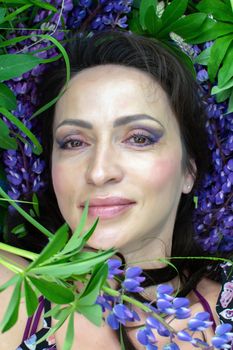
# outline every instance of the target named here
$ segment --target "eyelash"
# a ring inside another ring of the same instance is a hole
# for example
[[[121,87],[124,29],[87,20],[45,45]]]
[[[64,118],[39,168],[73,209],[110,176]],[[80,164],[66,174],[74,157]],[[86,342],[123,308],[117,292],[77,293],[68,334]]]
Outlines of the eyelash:
[[[139,147],[144,147],[149,146],[156,143],[159,140],[160,136],[156,135],[151,135],[151,136],[143,134],[143,132],[135,132],[126,140],[129,140],[133,138],[138,138],[142,137],[147,140],[146,144],[144,143],[140,145],[140,143],[137,144],[135,143]],[[79,146],[69,147],[69,144],[74,143],[85,143],[84,141],[70,138],[71,139],[67,139],[64,141],[58,142],[61,149],[67,149],[80,148]],[[132,144],[134,143],[129,143]]]

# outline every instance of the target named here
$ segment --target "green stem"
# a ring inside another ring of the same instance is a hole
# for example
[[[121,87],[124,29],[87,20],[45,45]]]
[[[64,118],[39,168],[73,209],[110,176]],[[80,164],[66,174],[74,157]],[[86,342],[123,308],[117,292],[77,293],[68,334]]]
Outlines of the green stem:
[[[21,268],[16,266],[17,265],[12,264],[4,259],[1,258],[1,255],[0,257],[0,264],[1,264],[7,268],[8,269],[14,272],[15,273],[21,273],[23,272],[23,268],[22,270]]]
[[[9,245],[4,243],[0,243],[0,249],[4,251],[12,253],[18,256],[20,256],[33,261],[37,259],[39,255],[35,253],[25,250],[19,248],[13,247]]]

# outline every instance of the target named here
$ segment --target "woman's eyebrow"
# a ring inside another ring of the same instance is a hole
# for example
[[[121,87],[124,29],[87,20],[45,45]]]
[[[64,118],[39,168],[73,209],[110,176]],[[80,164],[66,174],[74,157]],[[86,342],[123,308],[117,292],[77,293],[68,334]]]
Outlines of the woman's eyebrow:
[[[114,122],[113,125],[114,128],[117,127],[127,124],[131,122],[141,120],[146,120],[144,119],[155,121],[155,122],[160,124],[163,128],[163,126],[159,120],[150,116],[146,114],[137,114],[135,115],[125,116],[117,118]],[[93,125],[91,123],[84,120],[76,119],[65,119],[67,120],[63,120],[56,128],[56,130],[60,127],[64,125],[73,125],[88,129],[93,129]]]

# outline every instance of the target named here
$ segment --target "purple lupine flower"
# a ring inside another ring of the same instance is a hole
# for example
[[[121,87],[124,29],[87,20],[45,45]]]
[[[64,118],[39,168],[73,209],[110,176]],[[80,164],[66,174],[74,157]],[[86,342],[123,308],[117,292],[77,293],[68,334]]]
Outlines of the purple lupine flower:
[[[225,323],[227,324],[222,324],[216,327],[215,335],[212,339],[211,342],[214,347],[218,349],[229,349],[229,342],[233,342],[233,333],[231,332],[232,328],[232,325]]]
[[[149,346],[154,346],[157,350],[157,346],[155,345],[157,342],[156,338],[153,333],[149,327],[143,327],[138,330],[136,334],[136,337],[140,344],[144,345],[148,350]]]
[[[113,329],[118,329],[120,324],[121,324],[125,325],[127,321],[131,322],[140,320],[140,318],[136,312],[137,311],[133,310],[131,311],[126,305],[119,303],[114,306],[111,313],[110,312],[106,319],[108,325]]]
[[[115,300],[114,297],[113,297],[103,294],[104,295],[100,295],[97,297],[96,304],[99,304],[101,307],[103,312],[107,311],[105,310],[110,310],[111,312],[112,308],[112,302],[116,301]]]
[[[122,270],[118,268],[122,265],[122,262],[120,260],[116,259],[110,259],[107,261],[109,270],[108,273],[108,279],[112,279],[117,275],[123,274],[125,272]]]
[[[212,326],[213,322],[211,321],[210,320],[210,314],[207,312],[198,312],[200,313],[196,313],[188,322],[188,326],[189,330],[194,331],[203,331],[211,326]]]
[[[139,293],[143,291],[144,289],[144,288],[140,286],[140,283],[144,281],[145,279],[146,278],[139,275],[142,273],[142,269],[138,267],[128,267],[125,274],[125,279],[122,284],[123,288],[128,291],[131,292]]]

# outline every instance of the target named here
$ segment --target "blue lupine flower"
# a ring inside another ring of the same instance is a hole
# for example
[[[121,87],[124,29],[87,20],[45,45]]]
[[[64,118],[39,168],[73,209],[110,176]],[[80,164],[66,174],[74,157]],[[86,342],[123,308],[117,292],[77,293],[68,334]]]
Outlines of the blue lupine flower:
[[[125,272],[122,270],[118,268],[122,265],[122,262],[120,260],[116,259],[110,259],[107,261],[109,270],[108,273],[108,279],[112,279],[117,275],[123,274]]]
[[[125,279],[122,285],[126,291],[139,293],[143,291],[144,289],[144,288],[140,286],[140,283],[144,281],[145,279],[146,278],[139,275],[142,273],[142,269],[138,267],[128,267],[125,274]]]

